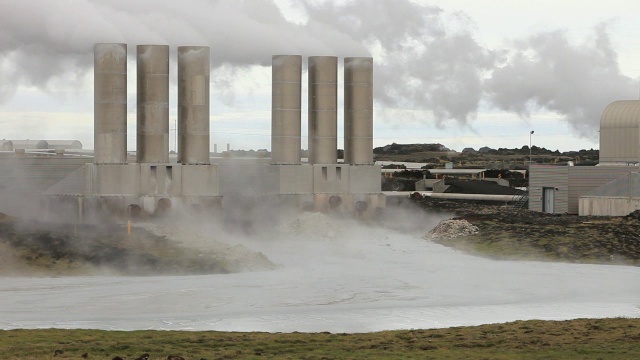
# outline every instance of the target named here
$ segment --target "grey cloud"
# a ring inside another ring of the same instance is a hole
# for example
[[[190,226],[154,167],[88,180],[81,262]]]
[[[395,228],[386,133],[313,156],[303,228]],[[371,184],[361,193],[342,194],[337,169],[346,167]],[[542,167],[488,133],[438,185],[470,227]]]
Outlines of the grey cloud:
[[[424,121],[442,127],[452,122],[463,125],[471,123],[484,100],[494,107],[526,116],[537,110],[548,109],[564,115],[569,123],[583,135],[592,133],[603,107],[611,100],[629,97],[633,81],[620,73],[605,24],[598,27],[591,42],[572,46],[564,32],[543,33],[515,42],[515,52],[507,53],[501,49],[488,49],[475,40],[477,26],[463,12],[445,13],[438,7],[420,5],[408,0],[358,0],[334,2],[308,0],[297,4],[298,11],[306,12],[304,22],[288,22],[273,2],[264,0],[191,0],[187,3],[170,0],[143,1],[115,0],[102,1],[76,0],[43,2],[38,0],[0,0],[0,95],[0,103],[10,99],[19,85],[32,85],[47,89],[54,79],[71,73],[84,74],[91,69],[93,44],[97,42],[124,42],[130,44],[163,43],[174,47],[180,45],[209,45],[212,49],[213,67],[226,76],[215,83],[226,101],[232,101],[235,95],[224,86],[233,83],[234,69],[252,65],[269,66],[273,54],[368,56],[375,52],[375,99],[380,106],[432,110],[433,118]]]

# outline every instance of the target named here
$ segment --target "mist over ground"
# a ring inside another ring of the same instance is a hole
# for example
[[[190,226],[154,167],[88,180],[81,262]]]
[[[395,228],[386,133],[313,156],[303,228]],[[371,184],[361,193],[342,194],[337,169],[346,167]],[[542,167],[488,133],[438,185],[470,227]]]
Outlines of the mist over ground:
[[[156,329],[178,330],[363,332],[392,329],[431,328],[501,322],[519,319],[564,319],[590,317],[640,316],[640,268],[634,267],[537,262],[499,261],[471,256],[433,243],[418,236],[446,216],[410,211],[392,218],[407,218],[406,225],[397,230],[322,213],[308,212],[283,216],[269,228],[260,228],[250,234],[233,230],[229,232],[215,224],[182,222],[182,226],[169,222],[162,223],[158,231],[190,248],[215,248],[215,241],[262,254],[277,266],[270,269],[252,269],[236,273],[193,276],[157,276],[135,277],[107,276],[44,278],[10,277],[0,278],[0,293],[5,301],[0,311],[0,328],[8,329],[41,327],[110,329],[115,330]]]

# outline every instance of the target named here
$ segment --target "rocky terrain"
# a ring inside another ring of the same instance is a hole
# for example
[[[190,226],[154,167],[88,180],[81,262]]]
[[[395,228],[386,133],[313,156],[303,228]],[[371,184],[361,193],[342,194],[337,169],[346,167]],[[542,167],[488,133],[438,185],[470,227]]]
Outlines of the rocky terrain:
[[[452,214],[450,223],[442,224],[424,237],[437,243],[480,255],[501,259],[545,260],[584,263],[612,264],[640,266],[640,212],[635,212],[625,217],[588,217],[573,215],[548,214],[523,210],[514,210],[511,206],[500,203],[433,199],[428,198],[406,200],[414,203],[426,211]]]
[[[0,214],[0,275],[58,276],[104,274],[124,275],[179,274],[199,274],[222,273],[268,269],[276,266],[263,255],[239,245],[231,245],[217,240],[215,232],[206,232],[185,228],[180,229],[164,224],[136,224],[128,235],[126,225],[84,226],[40,224],[34,223],[24,224],[16,219]],[[394,227],[398,230],[413,232],[431,241],[477,255],[500,259],[537,260],[640,266],[640,211],[625,217],[582,217],[574,215],[556,215],[513,209],[510,205],[499,202],[490,202],[407,197],[389,206],[389,211],[382,211],[375,221],[382,226]],[[398,227],[401,222],[389,217],[394,206],[410,211],[423,211],[438,218],[447,218],[427,234],[415,232],[421,225]],[[287,232],[295,233],[304,219],[317,223],[311,215],[290,222]],[[337,236],[331,227],[319,224],[332,237]]]

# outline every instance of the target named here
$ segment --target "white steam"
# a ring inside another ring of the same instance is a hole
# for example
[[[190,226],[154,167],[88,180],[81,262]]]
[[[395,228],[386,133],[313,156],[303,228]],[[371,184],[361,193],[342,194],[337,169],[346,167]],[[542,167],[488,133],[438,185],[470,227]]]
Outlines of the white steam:
[[[591,130],[598,128],[601,113],[609,102],[619,99],[628,99],[635,91],[635,85],[632,79],[621,74],[618,64],[617,55],[612,46],[607,30],[607,24],[600,24],[594,30],[593,35],[582,44],[576,45],[571,44],[566,33],[562,31],[549,32],[535,35],[523,40],[516,41],[515,51],[503,65],[494,70],[492,77],[487,82],[486,88],[493,104],[500,109],[515,112],[527,118],[533,110],[544,108],[562,114],[575,130],[585,136]]]
[[[0,0],[3,9],[0,13],[0,104],[11,98],[19,87],[34,86],[53,92],[63,79],[78,84],[91,69],[93,44],[100,42],[123,42],[131,45],[155,43],[171,45],[172,49],[180,45],[205,45],[211,47],[213,68],[233,77],[236,69],[254,66],[269,66],[273,54],[356,56],[375,56],[376,103],[381,107],[425,110],[434,115],[424,120],[441,127],[453,122],[464,125],[471,123],[481,106],[489,106],[527,116],[536,111],[548,110],[561,114],[579,134],[593,134],[604,106],[613,100],[636,98],[631,79],[620,72],[616,52],[612,46],[607,24],[596,25],[593,37],[577,45],[570,42],[565,32],[553,31],[514,41],[515,50],[489,49],[476,39],[476,34],[481,30],[463,13],[446,13],[440,7],[420,5],[408,0],[361,0],[326,2],[311,1],[289,2],[289,13],[285,16],[275,1],[249,0],[242,1],[220,0],[216,1],[192,0],[187,4],[170,0],[160,0],[151,2],[70,0],[49,2]],[[223,88],[217,89],[230,102],[235,95]],[[233,81],[215,81],[217,87],[230,87]]]

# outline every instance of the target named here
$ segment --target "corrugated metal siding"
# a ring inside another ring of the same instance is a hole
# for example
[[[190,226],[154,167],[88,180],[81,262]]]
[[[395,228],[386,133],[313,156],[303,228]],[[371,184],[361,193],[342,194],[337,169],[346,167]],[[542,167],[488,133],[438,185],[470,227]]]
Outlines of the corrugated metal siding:
[[[75,157],[20,157],[12,156],[10,157],[0,157],[0,190],[10,191],[17,190],[24,190],[37,193],[42,193],[50,187],[62,180],[72,173],[80,168],[86,163],[91,163],[93,158]]]
[[[564,213],[568,211],[568,169],[571,167],[565,166],[555,166],[533,165],[530,167],[529,190],[529,210],[542,212],[543,208],[542,197],[544,187],[552,187],[556,189],[555,196],[554,213]]]
[[[640,174],[636,172],[623,175],[585,194],[586,196],[595,197],[607,197],[640,198]]]
[[[638,167],[616,166],[575,166],[569,167],[569,205],[568,212],[574,214],[579,213],[579,197],[585,195],[591,191],[603,185],[627,174],[630,172],[638,172]]]
[[[84,189],[85,183],[85,170],[83,166],[67,176],[66,178],[47,189],[46,194],[49,195],[85,195]]]

